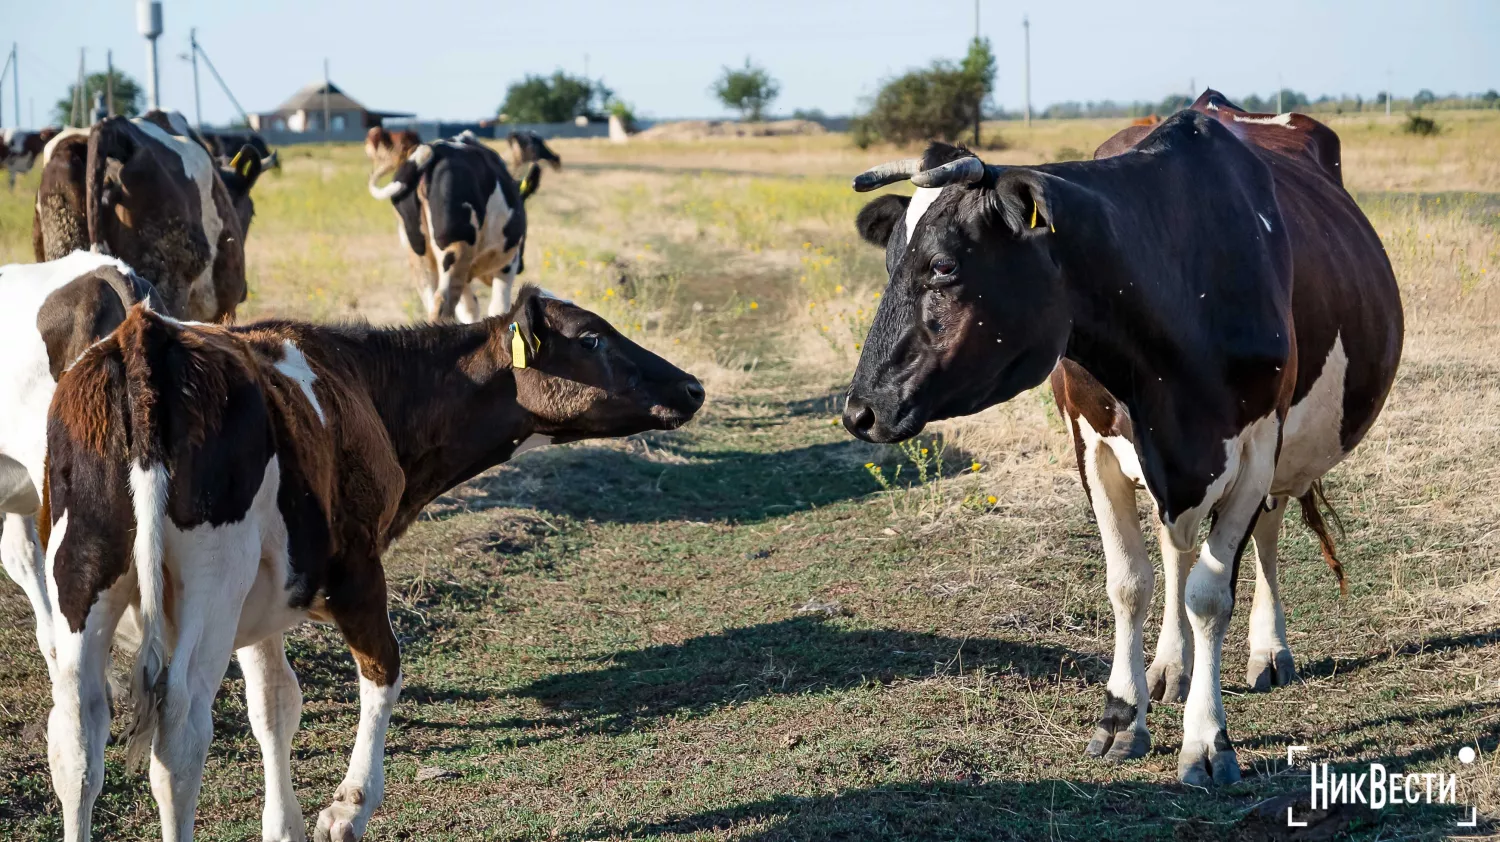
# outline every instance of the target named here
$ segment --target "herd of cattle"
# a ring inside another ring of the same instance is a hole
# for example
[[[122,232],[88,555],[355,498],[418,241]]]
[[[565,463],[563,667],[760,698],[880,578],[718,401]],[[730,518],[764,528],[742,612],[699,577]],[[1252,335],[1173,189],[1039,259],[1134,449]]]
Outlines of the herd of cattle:
[[[43,166],[34,227],[37,263],[0,268],[0,313],[10,354],[0,372],[0,494],[4,567],[30,598],[53,691],[47,750],[68,840],[87,840],[109,734],[111,653],[133,664],[115,699],[131,711],[126,756],[149,761],[165,839],[191,839],[216,695],[233,654],[245,672],[248,714],[265,763],[264,839],[301,840],[306,833],[289,765],[302,701],[281,637],[305,619],[336,623],[358,664],[361,715],[347,774],[314,825],[317,839],[358,840],[382,798],[385,732],[402,683],[398,645],[389,623],[382,555],[435,496],[530,447],[682,426],[704,402],[696,379],[630,341],[598,316],[528,285],[512,296],[526,238],[525,201],[556,157],[537,137],[512,138],[522,179],[472,135],[425,143],[411,133],[369,132],[370,193],[394,205],[431,323],[403,329],[280,321],[228,326],[245,291],[243,242],[254,213],[249,191],[274,157],[247,142],[228,155],[171,115],[156,113],[57,134],[34,153]],[[1287,503],[1296,499],[1342,585],[1343,575],[1322,517],[1320,478],[1357,445],[1382,408],[1400,357],[1403,318],[1396,283],[1378,238],[1342,185],[1338,136],[1305,115],[1250,115],[1210,90],[1188,109],[1156,125],[1127,127],[1086,161],[1027,167],[988,166],[968,150],[934,143],[923,157],[883,164],[854,179],[862,192],[909,178],[915,195],[882,194],[858,214],[860,235],[886,250],[889,280],[847,396],[843,423],[854,436],[881,443],[913,437],[930,421],[975,413],[1047,381],[1071,427],[1080,473],[1103,539],[1116,645],[1103,711],[1087,753],[1118,762],[1145,754],[1150,700],[1186,699],[1178,777],[1191,784],[1231,783],[1241,775],[1221,701],[1220,664],[1241,554],[1253,538],[1257,563],[1247,683],[1263,691],[1295,678],[1277,579],[1277,541]],[[1153,664],[1145,665],[1144,628],[1155,582],[1135,504],[1142,488],[1155,506],[1165,571],[1166,610]],[[471,282],[492,284],[489,318],[481,319]]]

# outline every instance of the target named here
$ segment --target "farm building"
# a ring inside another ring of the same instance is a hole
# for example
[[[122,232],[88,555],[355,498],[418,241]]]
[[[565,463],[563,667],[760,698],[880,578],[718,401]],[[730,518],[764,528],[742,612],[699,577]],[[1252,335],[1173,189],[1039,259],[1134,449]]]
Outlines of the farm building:
[[[323,133],[325,128],[323,124],[325,111],[328,115],[329,128],[334,135],[349,133],[362,135],[365,130],[382,124],[383,120],[390,118],[411,118],[411,113],[373,111],[367,108],[330,82],[315,82],[300,89],[274,111],[249,115],[251,127],[260,132]]]

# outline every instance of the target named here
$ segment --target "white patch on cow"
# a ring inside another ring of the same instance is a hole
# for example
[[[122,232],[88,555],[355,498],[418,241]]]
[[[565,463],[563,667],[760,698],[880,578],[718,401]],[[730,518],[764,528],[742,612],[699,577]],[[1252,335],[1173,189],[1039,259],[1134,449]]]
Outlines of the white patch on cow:
[[[1221,473],[1212,478],[1200,503],[1183,512],[1174,521],[1163,517],[1163,523],[1174,547],[1185,552],[1194,545],[1202,522],[1221,500],[1231,492],[1243,469],[1246,457],[1253,454],[1257,459],[1265,456],[1260,450],[1268,427],[1274,431],[1276,418],[1274,412],[1246,427],[1237,435],[1224,441],[1225,464]],[[1270,454],[1273,459],[1275,442],[1273,437]]]
[[[275,370],[297,383],[313,408],[320,422],[326,424],[326,418],[313,388],[313,384],[317,378],[304,355],[290,339],[283,342],[284,357],[274,365]]]
[[[1263,215],[1257,212],[1257,215],[1263,224],[1265,228],[1268,232],[1272,232],[1272,227],[1270,221]]]
[[[1209,110],[1219,110],[1218,107],[1214,102],[1211,101],[1206,104],[1206,108]]]
[[[532,434],[522,441],[512,453],[511,458],[531,450],[551,445],[553,440],[551,437],[538,434]]]
[[[1234,116],[1235,121],[1243,123],[1265,125],[1277,125],[1290,128],[1294,128],[1291,124],[1293,116],[1293,112],[1286,112],[1270,117],[1250,117],[1238,115]]]
[[[190,312],[211,311],[216,310],[213,271],[217,256],[219,240],[224,224],[214,200],[213,189],[218,180],[214,163],[202,146],[190,138],[171,135],[155,124],[140,118],[135,118],[131,121],[144,132],[178,155],[185,174],[197,188],[200,200],[201,222],[208,246],[208,258],[200,274],[190,285],[187,298],[188,302],[203,301],[209,302],[195,308],[190,302]]]
[[[943,188],[917,188],[912,197],[905,214],[907,241],[909,247],[918,224],[929,208],[942,193]]]
[[[70,127],[64,129],[51,139],[44,147],[42,158],[44,167],[49,161],[57,145],[71,137],[86,136],[90,133],[88,129]]]
[[[399,675],[391,686],[383,686],[361,676],[359,681],[361,709],[356,741],[350,757],[350,766],[337,792],[358,796],[336,801],[319,813],[316,826],[318,838],[345,839],[362,839],[371,816],[383,799],[384,774],[383,761],[386,735],[391,715],[403,683]]]
[[[1289,409],[1283,429],[1281,450],[1271,493],[1295,498],[1307,493],[1312,483],[1329,471],[1347,455],[1343,447],[1341,436],[1348,358],[1341,335],[1336,336],[1318,376],[1305,396]]]
[[[430,146],[425,144],[419,146],[409,154],[408,160],[418,168],[425,167],[432,156],[433,152]]]

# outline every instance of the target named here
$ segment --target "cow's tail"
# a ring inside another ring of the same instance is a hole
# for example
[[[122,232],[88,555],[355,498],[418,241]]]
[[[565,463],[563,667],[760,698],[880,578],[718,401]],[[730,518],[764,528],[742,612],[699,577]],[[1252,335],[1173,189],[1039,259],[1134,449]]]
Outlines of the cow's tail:
[[[1325,560],[1337,579],[1342,595],[1347,596],[1348,588],[1344,570],[1337,556],[1335,545],[1323,513],[1326,512],[1341,535],[1344,534],[1343,524],[1337,513],[1327,501],[1321,481],[1315,481],[1306,494],[1298,498],[1301,505],[1302,520],[1316,534]]]
[[[541,182],[543,169],[539,162],[533,161],[527,165],[527,169],[521,181],[519,189],[522,201],[526,200],[537,191]]]
[[[85,176],[85,211],[89,246],[94,251],[108,254],[108,247],[104,241],[103,220],[114,202],[106,179],[110,161],[127,162],[136,144],[129,130],[132,126],[125,117],[113,117],[102,121],[92,129],[89,136]]]
[[[169,327],[143,305],[135,305],[117,331],[125,371],[129,438],[129,480],[135,524],[133,554],[140,599],[140,643],[131,672],[127,705],[133,713],[126,740],[127,763],[139,767],[150,754],[152,743],[163,716],[183,717],[187,710],[173,711],[165,703],[167,694],[168,658],[164,627],[165,561],[164,536],[168,483],[154,422],[157,393],[151,380],[153,351],[172,340]]]

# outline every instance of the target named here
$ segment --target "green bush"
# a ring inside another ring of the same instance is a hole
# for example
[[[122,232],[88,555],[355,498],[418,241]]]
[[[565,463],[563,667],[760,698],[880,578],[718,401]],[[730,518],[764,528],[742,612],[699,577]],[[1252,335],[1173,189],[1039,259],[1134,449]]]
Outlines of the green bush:
[[[994,85],[995,61],[987,39],[975,39],[961,65],[940,60],[925,68],[911,71],[884,83],[872,102],[870,111],[851,123],[851,138],[861,149],[877,141],[905,144],[935,139],[951,142],[974,126]]]
[[[1406,133],[1421,136],[1432,136],[1440,133],[1441,129],[1433,119],[1424,117],[1418,114],[1409,114],[1406,122],[1403,128]]]
[[[507,121],[519,123],[551,123],[568,122],[581,115],[594,120],[602,119],[603,112],[614,97],[614,92],[602,84],[582,77],[573,76],[558,70],[549,77],[528,74],[523,80],[512,84],[499,111]]]

